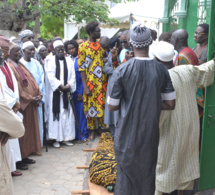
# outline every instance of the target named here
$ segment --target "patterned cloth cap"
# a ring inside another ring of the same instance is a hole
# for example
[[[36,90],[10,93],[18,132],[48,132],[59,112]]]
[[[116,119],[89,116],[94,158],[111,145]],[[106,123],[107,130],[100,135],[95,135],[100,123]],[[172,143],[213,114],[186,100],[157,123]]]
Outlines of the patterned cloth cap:
[[[8,39],[2,35],[0,33],[0,45],[1,49],[4,54],[4,59],[7,59],[8,55],[9,47],[9,39]]]
[[[19,34],[21,40],[25,37],[31,35],[33,35],[33,32],[30,30],[27,29],[23,31]]]
[[[130,41],[133,46],[133,47],[137,48],[141,48],[146,47],[150,45],[151,45],[152,41],[152,39],[150,29],[147,28],[147,27],[139,25],[136,26],[131,30],[130,35]]]

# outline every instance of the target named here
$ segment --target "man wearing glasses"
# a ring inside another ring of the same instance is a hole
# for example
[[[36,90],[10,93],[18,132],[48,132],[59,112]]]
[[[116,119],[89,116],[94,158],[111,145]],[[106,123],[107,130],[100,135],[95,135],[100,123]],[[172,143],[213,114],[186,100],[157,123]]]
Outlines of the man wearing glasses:
[[[105,52],[99,43],[98,39],[99,39],[101,34],[100,32],[99,23],[95,22],[91,22],[86,25],[86,31],[89,36],[89,40],[83,43],[79,46],[78,57],[78,66],[81,73],[81,77],[82,79],[84,92],[83,96],[84,112],[87,118],[87,129],[90,130],[90,134],[89,138],[92,142],[95,136],[95,132],[94,130],[98,128],[105,127],[104,122],[104,109],[106,94],[107,80],[107,76],[104,72],[104,64],[103,59]]]
[[[209,25],[207,24],[200,24],[196,29],[195,33],[194,34],[194,39],[195,41],[198,45],[194,48],[193,49],[193,50],[197,56],[199,61],[199,65],[200,64],[207,62],[208,45],[208,37]]]
[[[125,58],[126,52],[129,51],[130,51],[130,47],[129,43],[130,35],[129,30],[124,30],[126,31],[123,31],[120,37],[121,45],[122,45],[122,49],[120,55],[120,60],[122,63]]]

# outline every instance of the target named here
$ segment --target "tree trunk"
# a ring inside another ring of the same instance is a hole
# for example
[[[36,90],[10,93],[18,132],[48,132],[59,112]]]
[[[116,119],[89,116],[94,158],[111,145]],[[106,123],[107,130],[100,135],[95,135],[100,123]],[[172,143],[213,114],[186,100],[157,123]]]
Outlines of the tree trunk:
[[[7,5],[7,1],[5,0],[4,1],[5,2],[4,4],[0,6],[0,33],[8,38],[12,36],[16,36],[17,38],[19,37],[18,35],[22,30],[26,29],[26,26],[29,21],[32,21],[36,19],[37,20],[36,24],[35,32],[38,37],[39,33],[39,29],[38,25],[40,24],[39,17],[39,13],[32,13],[31,11],[25,3],[29,1],[23,0],[17,0],[15,4],[13,4]],[[35,4],[39,2],[36,0],[31,2],[33,2]]]

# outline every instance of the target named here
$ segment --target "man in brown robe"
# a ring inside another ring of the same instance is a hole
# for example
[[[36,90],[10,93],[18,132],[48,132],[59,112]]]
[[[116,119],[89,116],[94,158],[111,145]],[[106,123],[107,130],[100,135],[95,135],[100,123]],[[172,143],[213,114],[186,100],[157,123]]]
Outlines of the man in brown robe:
[[[36,152],[41,150],[41,144],[39,130],[38,116],[37,112],[37,108],[41,99],[42,99],[42,95],[36,82],[34,78],[27,68],[18,61],[21,57],[21,52],[20,48],[16,45],[10,42],[9,57],[7,62],[14,74],[17,80],[18,84],[19,91],[20,97],[20,111],[23,115],[23,121],[25,129],[25,133],[23,137],[19,139],[22,158],[22,161],[17,164],[17,168],[26,164],[31,164],[35,163],[35,160],[27,158],[29,154]]]

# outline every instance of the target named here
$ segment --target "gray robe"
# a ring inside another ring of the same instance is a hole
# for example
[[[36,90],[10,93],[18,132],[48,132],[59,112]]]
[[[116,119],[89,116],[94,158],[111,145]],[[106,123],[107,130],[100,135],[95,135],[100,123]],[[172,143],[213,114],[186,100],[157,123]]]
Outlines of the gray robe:
[[[167,69],[160,63],[149,58],[133,58],[120,66],[114,71],[110,83],[110,93],[107,101],[109,105],[120,106],[118,121],[115,132],[114,147],[117,164],[117,173],[116,186],[114,194],[117,195],[154,195],[155,187],[155,171],[158,151],[159,133],[159,120],[162,100],[171,100],[175,99],[175,92]]]
[[[108,76],[108,81],[106,97],[106,102],[104,114],[104,123],[107,125],[113,125],[115,126],[117,122],[118,118],[118,111],[112,111],[114,112],[109,111],[107,104],[107,97],[109,96],[110,86],[110,82],[112,75],[114,71],[112,64],[112,57],[110,52],[108,56],[108,61],[105,65],[104,70],[104,74],[105,72]],[[120,65],[121,62],[119,58],[119,56],[118,57],[118,61]]]

